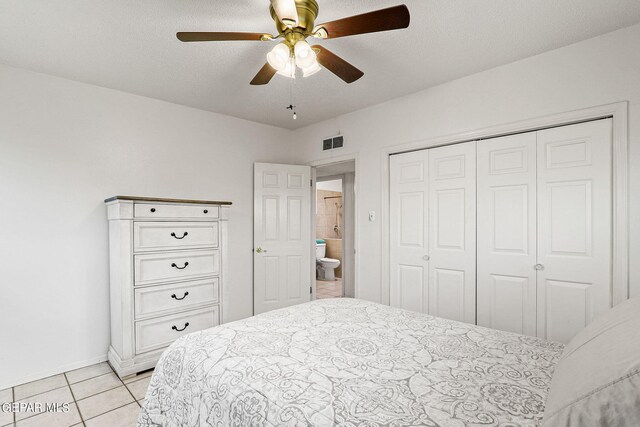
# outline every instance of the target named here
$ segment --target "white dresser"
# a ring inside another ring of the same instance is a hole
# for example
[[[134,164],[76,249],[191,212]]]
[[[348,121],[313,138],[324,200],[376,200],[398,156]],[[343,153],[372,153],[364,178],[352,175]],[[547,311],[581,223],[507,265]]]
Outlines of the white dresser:
[[[231,202],[148,198],[124,196],[116,196],[106,200],[109,224],[111,343],[108,354],[108,360],[120,377],[125,377],[154,367],[163,350],[177,338],[188,333],[212,327],[221,323],[222,288],[225,275],[228,213]]]

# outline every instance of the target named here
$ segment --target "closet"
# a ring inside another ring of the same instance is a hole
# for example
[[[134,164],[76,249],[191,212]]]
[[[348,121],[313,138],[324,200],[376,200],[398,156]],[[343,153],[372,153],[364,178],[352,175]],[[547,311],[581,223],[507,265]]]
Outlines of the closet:
[[[611,306],[612,210],[612,188],[611,119],[595,121],[405,153],[390,156],[390,303],[394,306],[488,327],[566,342],[597,315]]]

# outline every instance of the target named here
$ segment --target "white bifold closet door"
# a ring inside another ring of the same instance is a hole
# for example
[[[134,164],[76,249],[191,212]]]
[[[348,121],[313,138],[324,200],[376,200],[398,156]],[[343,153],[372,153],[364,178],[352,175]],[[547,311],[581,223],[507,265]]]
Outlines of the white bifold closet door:
[[[478,325],[486,326],[566,342],[591,321],[595,315],[611,307],[612,208],[611,121],[606,119],[482,141],[478,143],[478,305]]]
[[[391,305],[450,319],[472,323],[476,322],[476,247],[476,197],[476,161],[475,142],[454,145],[391,156],[391,196],[390,200],[391,210],[390,222],[391,230]]]
[[[544,130],[537,133],[538,240],[537,303],[537,336],[566,343],[596,316],[612,306],[611,287],[612,245],[612,119],[607,119]]]
[[[480,141],[477,147],[477,204],[478,224],[477,239],[478,325],[529,335],[536,336],[536,258],[536,132]]]
[[[393,155],[390,159],[390,245],[391,249],[390,254],[390,306],[425,313],[429,312],[428,247],[429,238],[428,213],[429,206],[428,179],[428,150]]]

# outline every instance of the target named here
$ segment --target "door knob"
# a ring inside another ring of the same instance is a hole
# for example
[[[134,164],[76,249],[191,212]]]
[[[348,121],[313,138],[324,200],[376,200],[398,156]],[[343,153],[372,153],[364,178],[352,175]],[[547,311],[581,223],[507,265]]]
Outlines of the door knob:
[[[267,251],[268,250],[264,250],[260,247],[257,247],[255,250],[256,253],[264,253],[262,252],[266,253]]]
[[[430,256],[429,255],[425,255],[421,258],[425,261],[429,261],[430,260]]]
[[[541,264],[536,264],[534,267],[535,270],[540,271],[544,270],[544,266]]]

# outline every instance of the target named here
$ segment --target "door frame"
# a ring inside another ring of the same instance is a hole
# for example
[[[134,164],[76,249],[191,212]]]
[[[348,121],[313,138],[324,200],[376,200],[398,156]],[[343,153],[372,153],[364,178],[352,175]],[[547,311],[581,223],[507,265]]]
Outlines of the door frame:
[[[354,203],[354,183],[351,183],[351,189],[348,189],[349,183],[348,175],[356,173],[346,173],[329,176],[324,176],[321,178],[316,177],[314,183],[317,190],[317,183],[326,181],[341,180],[342,194],[342,208],[343,216],[341,225],[342,233],[342,284],[342,296],[344,297],[347,292],[347,283],[349,288],[353,288],[352,278],[351,276],[355,266],[353,252],[349,253],[349,249],[354,246],[351,234],[346,232],[348,224],[350,231],[353,227],[353,223],[355,219],[353,207]],[[312,221],[316,221],[315,224],[317,226],[317,219],[316,210],[312,208]],[[313,198],[318,194],[314,191]]]
[[[358,168],[359,162],[358,157],[358,153],[344,155],[307,162],[306,165],[311,167],[311,177],[312,181],[311,190],[311,231],[313,236],[310,249],[312,256],[312,260],[315,260],[315,237],[317,232],[316,225],[316,168],[329,165],[353,161],[355,165],[354,180],[353,185],[354,189],[352,210],[353,214],[353,246],[354,252],[352,257],[353,283],[354,298],[358,298],[359,293],[358,274],[358,270],[357,266],[360,265],[359,255],[358,222],[358,191],[357,191],[359,179]],[[311,277],[312,289],[311,300],[316,300],[316,287],[315,283],[316,277],[316,267],[315,262],[312,262]],[[344,239],[344,229],[343,232],[343,245],[345,244]],[[344,177],[343,179],[343,190],[344,188]],[[343,250],[343,261],[345,255]],[[343,295],[345,289],[343,284]]]
[[[612,304],[615,305],[629,298],[629,153],[628,130],[628,100],[598,106],[481,128],[428,139],[406,142],[383,148],[381,156],[382,216],[383,225],[382,235],[381,292],[383,304],[389,305],[390,301],[390,156],[394,154],[498,137],[606,118],[612,118],[612,154],[613,158],[612,171],[613,190],[612,271]]]

